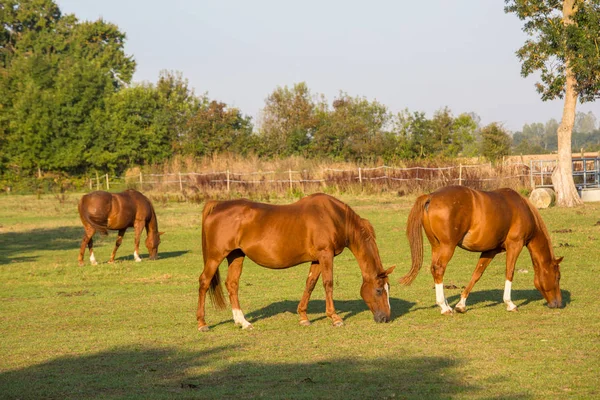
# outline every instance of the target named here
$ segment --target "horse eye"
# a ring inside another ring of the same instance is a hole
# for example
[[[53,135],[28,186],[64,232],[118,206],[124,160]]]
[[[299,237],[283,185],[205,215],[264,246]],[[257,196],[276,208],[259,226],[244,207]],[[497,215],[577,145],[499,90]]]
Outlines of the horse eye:
[[[383,288],[377,288],[376,290],[376,294],[378,295],[382,295],[383,291]]]

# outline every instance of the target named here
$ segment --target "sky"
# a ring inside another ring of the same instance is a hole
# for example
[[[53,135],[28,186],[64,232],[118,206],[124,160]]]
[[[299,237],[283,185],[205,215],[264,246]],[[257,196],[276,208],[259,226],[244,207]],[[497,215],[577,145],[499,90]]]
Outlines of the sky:
[[[478,113],[483,125],[498,121],[511,131],[520,131],[524,124],[561,119],[563,100],[543,102],[535,89],[536,77],[523,78],[520,74],[520,63],[515,54],[527,38],[522,31],[522,22],[513,14],[505,14],[503,0],[443,0],[409,1],[306,0],[299,2],[280,0],[102,0],[56,0],[63,14],[74,14],[81,20],[103,20],[116,24],[127,36],[125,52],[136,60],[137,67],[133,82],[156,82],[162,70],[180,72],[196,93],[238,108],[256,121],[267,97],[277,88],[305,82],[313,95],[324,95],[330,104],[342,92],[382,103],[394,114],[403,110],[424,112],[431,118],[434,112],[446,106],[456,115],[466,112]],[[577,111],[592,112],[600,119],[600,102],[578,104]]]

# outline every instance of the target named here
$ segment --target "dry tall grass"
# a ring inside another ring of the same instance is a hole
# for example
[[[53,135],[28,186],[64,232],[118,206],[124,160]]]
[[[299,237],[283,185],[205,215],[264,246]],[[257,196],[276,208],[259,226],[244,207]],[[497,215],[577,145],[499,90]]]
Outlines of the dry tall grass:
[[[315,192],[363,194],[380,194],[387,193],[402,195],[429,192],[446,185],[459,184],[482,190],[491,190],[501,187],[510,187],[523,193],[530,189],[529,172],[527,166],[512,164],[491,164],[461,165],[460,160],[431,160],[409,161],[391,166],[381,164],[357,165],[353,163],[307,159],[299,157],[271,160],[261,159],[255,156],[218,155],[201,159],[177,158],[167,164],[140,169],[136,168],[127,171],[124,181],[127,187],[141,188],[155,199],[167,201],[202,201],[207,198],[229,198],[246,197],[264,201],[275,198],[288,197],[298,197]]]

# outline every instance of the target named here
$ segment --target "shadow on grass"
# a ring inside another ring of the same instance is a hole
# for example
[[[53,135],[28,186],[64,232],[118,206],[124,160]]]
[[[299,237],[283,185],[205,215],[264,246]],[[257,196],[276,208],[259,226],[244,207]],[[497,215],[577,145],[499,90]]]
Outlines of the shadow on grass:
[[[503,296],[504,291],[496,288],[491,290],[477,291],[472,291],[467,299],[467,313],[469,308],[482,303],[493,302],[477,308],[497,307],[504,307]],[[511,290],[511,298],[517,307],[523,307],[532,302],[536,302],[544,299],[540,292],[535,289],[526,289],[522,290]],[[571,301],[571,293],[567,290],[561,289],[563,304],[565,308]],[[447,301],[453,308],[460,299],[460,290],[458,294],[447,296]],[[412,309],[411,311],[436,308],[438,307],[435,303],[435,292],[432,291],[432,304],[429,306],[420,307]]]
[[[461,376],[459,369],[465,362],[451,357],[394,357],[372,360],[349,358],[335,358],[313,362],[292,363],[288,362],[273,363],[257,361],[231,361],[241,350],[233,346],[225,346],[197,352],[185,352],[172,348],[120,348],[100,353],[82,356],[66,356],[26,368],[0,373],[0,385],[3,399],[39,399],[43,398],[64,399],[111,399],[132,398],[137,399],[206,398],[303,398],[307,399],[322,398],[358,399],[371,398],[414,398],[445,399],[457,396],[483,396],[487,398],[526,399],[530,396],[485,392],[486,381],[472,382]],[[510,381],[503,386],[510,389]],[[495,382],[506,377],[495,377]],[[514,393],[519,390],[509,389]]]
[[[299,301],[283,300],[269,305],[258,310],[248,312],[245,316],[248,321],[252,323],[267,318],[273,317],[279,314],[290,313],[296,314]],[[371,313],[364,301],[362,299],[352,300],[334,300],[335,308],[337,313],[345,321],[363,312]],[[391,313],[392,321],[396,318],[401,316],[409,311],[414,304],[397,298],[390,298]],[[327,318],[326,316],[315,317],[314,314],[321,314],[325,313],[326,307],[324,300],[314,300],[309,301],[307,313],[311,322],[315,322]],[[215,327],[224,324],[234,323],[232,319],[215,324],[211,327]]]
[[[70,226],[45,229],[34,229],[29,231],[19,232],[9,232],[0,234],[0,264],[5,264],[19,262],[27,262],[36,261],[40,256],[34,255],[27,254],[42,250],[46,251],[49,250],[54,251],[78,249],[80,245],[83,234],[83,227]]]
[[[158,260],[173,258],[182,256],[190,252],[189,250],[181,251],[161,252],[159,247],[158,256]],[[122,261],[134,261],[133,253],[129,255],[124,255],[116,258],[115,261],[119,262]],[[140,257],[145,260],[148,258],[148,253],[141,250],[144,246],[140,243]],[[119,247],[119,252],[123,251],[123,246]],[[133,247],[132,250],[133,252]]]

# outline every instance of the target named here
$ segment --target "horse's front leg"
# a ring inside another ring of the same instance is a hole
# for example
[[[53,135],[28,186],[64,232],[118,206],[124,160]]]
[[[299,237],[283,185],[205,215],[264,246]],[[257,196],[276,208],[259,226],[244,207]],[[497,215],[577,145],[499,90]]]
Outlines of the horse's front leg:
[[[512,302],[511,297],[512,281],[514,276],[514,272],[517,259],[524,245],[524,242],[516,242],[514,243],[508,243],[506,247],[507,254],[506,257],[506,276],[505,285],[503,297],[503,300],[507,307],[507,311],[517,311],[517,306]]]
[[[110,261],[109,259],[108,263],[113,263],[115,258],[116,253],[122,242],[124,234],[126,230],[126,228],[118,231],[118,234],[114,249],[113,250],[111,254]]]
[[[450,245],[446,246],[438,246],[433,248],[432,257],[431,273],[432,273],[434,279],[436,295],[436,303],[441,309],[441,314],[446,315],[452,315],[452,308],[449,306],[444,294],[443,276],[448,263],[452,257],[456,246]]]
[[[461,294],[461,298],[458,304],[454,308],[456,312],[464,313],[466,310],[466,300],[475,284],[480,278],[487,267],[493,259],[495,255],[499,253],[499,250],[492,250],[490,251],[482,252],[479,259],[478,263],[470,281]]]
[[[134,230],[135,234],[134,245],[134,259],[137,263],[143,261],[139,255],[139,248],[140,238],[143,230],[145,226],[145,222],[140,220],[136,220],[134,223]]]
[[[320,266],[319,262],[316,261],[311,263],[309,273],[306,282],[306,287],[298,306],[297,311],[300,317],[300,324],[304,326],[308,326],[311,324],[308,318],[307,314],[307,310],[309,299],[321,273]]]
[[[253,327],[251,323],[246,320],[241,308],[238,297],[239,281],[242,272],[243,262],[246,255],[240,250],[236,250],[227,255],[228,267],[228,272],[226,282],[226,286],[229,294],[230,302],[232,309],[233,318],[236,325],[241,325],[242,329],[252,329]]]
[[[319,262],[322,276],[323,284],[325,289],[326,305],[326,315],[331,319],[334,326],[338,327],[344,325],[343,320],[335,313],[335,309],[333,299],[333,253],[327,254],[319,258]]]
[[[90,254],[90,261],[93,266],[98,264],[94,256],[93,251],[93,236],[95,233],[95,229],[91,227],[84,227],[84,233],[82,241],[78,258],[78,262],[79,266],[83,266],[84,264],[83,258],[85,253],[85,248],[89,246]]]

